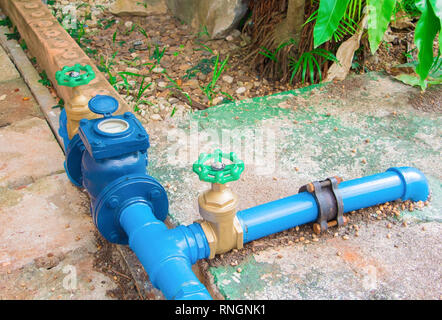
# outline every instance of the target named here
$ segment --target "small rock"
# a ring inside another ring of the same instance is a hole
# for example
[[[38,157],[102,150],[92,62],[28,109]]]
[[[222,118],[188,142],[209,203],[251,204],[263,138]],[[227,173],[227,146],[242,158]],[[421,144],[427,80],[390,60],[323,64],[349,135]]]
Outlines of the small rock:
[[[152,69],[152,72],[157,73],[162,73],[164,70],[164,68],[160,67],[154,67],[156,68]]]
[[[232,38],[237,38],[241,36],[241,31],[237,29],[234,29],[230,34],[230,36],[234,37]]]
[[[152,114],[150,117],[151,120],[157,121],[161,121],[163,120],[161,116],[158,114]]]
[[[189,80],[183,84],[183,86],[192,88],[193,89],[197,89],[199,88],[199,84],[198,80],[194,79],[190,79],[192,80]]]
[[[232,84],[234,80],[233,77],[232,77],[228,75],[224,75],[222,78],[223,81],[229,84]]]
[[[345,235],[341,238],[344,240],[349,240],[349,236],[347,235]]]
[[[137,68],[129,67],[124,70],[127,72],[134,73],[138,74],[140,72]]]
[[[124,26],[128,29],[131,29],[133,25],[133,22],[132,21],[129,21],[125,22]]]
[[[224,98],[222,97],[215,97],[212,102],[213,105],[217,105],[223,102]]]
[[[236,94],[241,94],[245,93],[247,89],[244,87],[240,87],[236,90]]]
[[[228,40],[230,42],[234,40],[234,37],[230,35],[229,35],[225,38],[227,42]]]
[[[0,101],[2,101],[6,99],[7,95],[5,94],[1,96],[0,97]]]

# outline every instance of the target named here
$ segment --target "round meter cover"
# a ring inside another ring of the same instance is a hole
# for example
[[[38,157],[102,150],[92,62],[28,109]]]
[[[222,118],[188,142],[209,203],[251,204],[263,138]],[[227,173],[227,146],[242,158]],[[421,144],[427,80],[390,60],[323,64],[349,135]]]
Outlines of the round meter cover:
[[[109,134],[116,134],[124,132],[129,128],[129,123],[121,119],[112,118],[110,119],[106,119],[99,122],[97,126],[100,131]]]

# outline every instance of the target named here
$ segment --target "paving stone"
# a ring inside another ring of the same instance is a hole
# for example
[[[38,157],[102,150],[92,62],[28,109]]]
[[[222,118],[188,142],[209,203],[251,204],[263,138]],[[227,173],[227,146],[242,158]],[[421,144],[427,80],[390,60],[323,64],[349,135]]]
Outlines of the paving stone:
[[[18,187],[29,183],[41,177],[55,173],[64,171],[63,165],[64,161],[64,156],[59,146],[47,124],[44,120],[37,118],[31,118],[10,124],[8,127],[0,128],[0,187]]]
[[[84,247],[93,252],[95,248],[94,228],[88,208],[89,198],[77,188],[71,184],[65,174],[59,174],[42,178],[31,184],[16,190],[1,187],[0,200],[0,239],[2,239],[0,246],[0,273],[10,270],[16,270],[30,263],[35,262],[43,266],[54,263],[50,261],[43,262],[38,260],[50,254],[62,260],[62,256],[73,250]]]
[[[108,290],[115,289],[117,286],[113,280],[104,274],[94,270],[94,259],[93,252],[89,251],[86,247],[80,247],[64,255],[62,260],[56,265],[51,268],[40,267],[36,264],[32,263],[14,271],[4,272],[2,277],[0,277],[0,299],[25,300],[98,300],[111,299],[107,294]]]
[[[17,70],[14,65],[9,58],[7,54],[1,46],[0,47],[0,82],[18,79],[20,78],[20,76]]]
[[[44,118],[39,107],[28,88],[21,79],[18,79],[0,83],[0,98],[3,97],[0,101],[0,128],[11,124],[15,122],[33,117]]]

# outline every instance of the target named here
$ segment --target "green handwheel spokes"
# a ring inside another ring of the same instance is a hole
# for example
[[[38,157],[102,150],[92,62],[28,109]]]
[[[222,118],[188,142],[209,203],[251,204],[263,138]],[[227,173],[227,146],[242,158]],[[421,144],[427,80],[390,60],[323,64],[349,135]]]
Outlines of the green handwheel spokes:
[[[217,149],[211,154],[201,153],[197,161],[193,165],[193,171],[199,176],[200,180],[212,183],[224,184],[229,182],[238,180],[241,174],[244,170],[244,162],[241,160],[239,160],[236,154],[232,152],[228,153],[222,153],[221,149]],[[222,162],[223,159],[229,159],[232,163],[227,165]],[[213,160],[213,164],[204,164],[209,160]]]
[[[75,64],[74,66],[70,67],[65,66],[61,71],[56,71],[56,78],[57,82],[60,86],[75,87],[88,84],[95,78],[95,73],[90,65],[83,66],[79,64]]]

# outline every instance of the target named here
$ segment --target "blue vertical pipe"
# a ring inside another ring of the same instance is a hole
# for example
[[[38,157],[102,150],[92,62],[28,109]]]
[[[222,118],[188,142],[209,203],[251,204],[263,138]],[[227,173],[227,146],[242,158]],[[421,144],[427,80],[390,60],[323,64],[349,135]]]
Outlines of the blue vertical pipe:
[[[417,169],[409,167],[402,167],[398,168],[390,168],[385,172],[357,179],[340,182],[339,189],[343,200],[344,212],[348,212],[399,199],[417,201],[425,201],[429,195],[429,189],[428,182],[423,173]],[[241,211],[236,214],[244,231],[244,243],[248,242],[300,225],[316,221],[318,216],[318,206],[314,197],[309,192],[303,192],[298,194]]]
[[[120,218],[120,224],[127,234],[129,239],[129,246],[133,250],[144,267],[153,285],[164,293],[165,299],[186,300],[209,300],[211,297],[204,285],[198,279],[192,270],[192,266],[197,260],[209,257],[210,250],[207,240],[200,225],[196,223],[186,227],[180,226],[174,229],[168,229],[166,225],[155,217],[150,206],[146,203],[136,202],[123,209]]]

